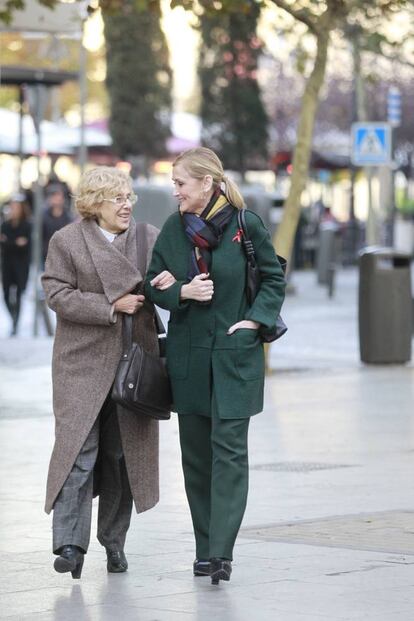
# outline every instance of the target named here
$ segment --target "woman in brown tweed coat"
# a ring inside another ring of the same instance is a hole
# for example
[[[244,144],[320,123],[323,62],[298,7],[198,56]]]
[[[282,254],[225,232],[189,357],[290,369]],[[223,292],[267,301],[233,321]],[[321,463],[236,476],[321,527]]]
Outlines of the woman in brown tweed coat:
[[[115,168],[99,167],[86,173],[81,180],[76,206],[82,219],[63,228],[52,237],[42,281],[48,304],[57,314],[57,324],[52,363],[54,413],[56,422],[55,443],[49,468],[45,511],[49,513],[53,508],[53,550],[57,557],[53,566],[60,573],[71,571],[73,578],[79,578],[90,537],[92,497],[99,494],[98,527],[97,538],[106,549],[108,572],[126,572],[127,563],[123,549],[134,501],[137,512],[147,511],[158,502],[158,421],[141,418],[115,405],[109,396],[121,352],[122,338],[122,313],[134,314],[135,337],[149,352],[157,349],[157,337],[154,325],[152,307],[137,290],[144,277],[138,266],[137,235],[146,235],[149,255],[159,231],[150,225],[136,225],[131,216],[133,196],[129,177]]]

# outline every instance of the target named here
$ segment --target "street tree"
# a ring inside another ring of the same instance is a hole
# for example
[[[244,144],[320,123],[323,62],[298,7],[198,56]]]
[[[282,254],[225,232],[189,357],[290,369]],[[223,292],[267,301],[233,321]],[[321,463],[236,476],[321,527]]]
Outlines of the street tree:
[[[279,252],[288,258],[291,254],[296,230],[300,215],[301,196],[308,177],[313,131],[320,98],[321,89],[325,79],[329,50],[334,32],[343,35],[350,25],[359,24],[365,33],[382,33],[388,18],[402,9],[412,8],[412,0],[336,0],[221,0],[211,4],[211,10],[220,15],[253,11],[259,6],[274,5],[297,22],[304,25],[315,42],[315,52],[312,62],[312,67],[306,80],[296,134],[296,144],[293,156],[290,190],[286,201],[282,221],[277,229],[275,241]],[[195,10],[199,5],[199,0],[170,0],[170,7],[181,6],[188,10]],[[101,7],[122,10],[123,0],[100,0]],[[140,10],[146,10],[153,4],[151,0],[130,0]],[[13,4],[24,0],[10,0]]]
[[[385,17],[407,5],[406,0],[378,0],[374,3],[369,0],[326,0],[322,3],[311,0],[300,0],[293,2],[289,0],[272,0],[274,4],[307,27],[309,33],[314,37],[316,49],[312,68],[305,86],[297,130],[297,139],[292,162],[292,175],[289,193],[285,203],[284,214],[275,236],[275,245],[283,256],[290,256],[300,215],[301,196],[304,189],[308,175],[314,125],[322,86],[325,78],[329,48],[334,31],[343,32],[347,25],[357,21],[366,32],[378,29]]]
[[[258,60],[262,46],[256,32],[260,9],[258,4],[251,11],[231,12],[222,15],[211,9],[211,1],[201,0],[202,10],[199,27],[202,39],[198,72],[201,86],[201,96],[202,142],[219,154],[226,168],[239,171],[243,178],[248,167],[266,167],[268,158],[267,143],[268,139],[267,130],[268,120],[261,98],[257,77]]]
[[[104,32],[106,45],[107,73],[106,80],[110,102],[110,128],[115,152],[122,158],[131,159],[140,158],[142,171],[147,172],[150,159],[162,156],[165,152],[165,141],[169,134],[171,103],[171,71],[169,65],[169,55],[165,37],[160,25],[161,10],[159,0],[153,0],[148,3],[148,10],[143,10],[135,5],[134,0],[124,0],[116,10],[102,1],[103,16],[105,28]]]
[[[325,78],[329,51],[334,31],[343,35],[347,26],[357,23],[362,27],[365,33],[382,31],[386,18],[412,4],[409,0],[342,0],[259,0],[222,0],[213,4],[212,9],[220,14],[253,10],[259,5],[272,4],[305,26],[315,42],[315,52],[312,62],[312,67],[306,81],[296,133],[296,144],[293,155],[290,190],[285,203],[282,221],[276,231],[275,244],[281,254],[289,258],[292,251],[296,229],[300,218],[301,198],[308,176],[314,125],[319,103],[321,90]],[[171,0],[171,7],[180,5],[192,10],[195,4],[194,0]]]
[[[131,160],[140,159],[141,168],[145,173],[151,159],[165,154],[165,141],[169,134],[171,103],[171,73],[167,43],[160,24],[161,14],[160,0],[101,0],[99,4],[104,19],[106,50],[106,82],[110,105],[110,128],[115,152],[122,158]],[[14,12],[29,6],[27,0],[3,0],[0,4],[0,19],[6,23],[11,21]],[[36,0],[36,2],[52,10],[59,4],[59,0]],[[91,11],[98,6],[98,2],[91,2]]]

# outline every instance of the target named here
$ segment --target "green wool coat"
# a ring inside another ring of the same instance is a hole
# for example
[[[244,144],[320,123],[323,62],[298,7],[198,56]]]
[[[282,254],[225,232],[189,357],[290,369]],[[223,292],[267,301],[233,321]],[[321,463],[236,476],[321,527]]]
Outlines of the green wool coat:
[[[201,304],[192,300],[180,300],[180,288],[189,281],[187,277],[190,262],[191,244],[184,230],[181,216],[177,211],[167,220],[154,246],[152,258],[147,274],[145,291],[147,296],[155,303],[171,312],[168,329],[167,348],[167,363],[172,385],[175,410],[180,414],[211,415],[212,387],[216,398],[218,414],[221,419],[244,418],[260,412],[263,408],[263,394],[265,367],[263,346],[258,330],[240,329],[231,335],[227,334],[229,327],[240,320],[247,319],[259,322],[263,330],[270,329],[274,326],[284,298],[285,280],[268,233],[260,218],[252,212],[246,211],[246,222],[255,250],[262,278],[260,290],[252,306],[248,306],[245,290],[246,260],[242,244],[233,239],[238,229],[237,210],[226,228],[220,244],[212,253],[210,276],[214,283],[214,294],[211,303]],[[169,270],[178,281],[163,292],[150,286],[149,281],[163,270]]]

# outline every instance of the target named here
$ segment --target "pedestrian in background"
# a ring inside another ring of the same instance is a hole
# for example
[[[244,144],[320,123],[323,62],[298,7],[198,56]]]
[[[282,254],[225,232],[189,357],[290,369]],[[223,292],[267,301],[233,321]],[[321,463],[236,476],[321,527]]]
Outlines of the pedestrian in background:
[[[230,579],[233,548],[246,506],[248,487],[248,461],[247,440],[250,417],[262,411],[265,368],[262,335],[273,330],[284,298],[285,280],[268,233],[259,217],[249,211],[245,215],[261,274],[261,286],[252,306],[248,305],[246,294],[246,259],[238,226],[237,211],[244,207],[243,199],[236,185],[225,175],[220,160],[209,148],[197,148],[185,152],[176,159],[173,165],[174,194],[179,201],[179,210],[167,220],[156,242],[147,276],[146,293],[155,303],[171,312],[167,342],[167,362],[172,384],[174,405],[178,415],[180,439],[185,486],[191,512],[196,542],[196,558],[193,567],[194,575],[210,575],[213,584]],[[170,286],[171,275],[177,280]]]
[[[67,204],[63,187],[59,183],[49,185],[45,190],[46,196],[46,207],[43,214],[42,231],[42,252],[43,264],[45,263],[50,240],[54,233],[73,221]]]
[[[16,194],[11,200],[8,206],[6,220],[1,224],[0,235],[2,283],[5,303],[12,320],[11,336],[16,336],[21,306],[21,298],[27,284],[29,272],[31,255],[31,223],[28,217],[28,207],[24,194]]]
[[[98,167],[83,174],[75,203],[82,219],[60,230],[52,237],[42,281],[49,306],[57,313],[57,323],[52,366],[54,412],[56,425],[55,442],[49,468],[47,487],[46,512],[53,510],[53,552],[58,556],[53,566],[60,573],[71,571],[73,578],[79,578],[90,538],[92,501],[93,494],[99,494],[97,537],[106,550],[108,572],[124,572],[128,568],[124,547],[134,501],[137,512],[146,511],[158,503],[158,422],[149,418],[140,417],[115,405],[110,395],[122,348],[122,314],[134,315],[134,338],[148,351],[158,351],[158,340],[154,323],[153,306],[145,302],[143,294],[132,293],[143,279],[138,268],[137,227],[131,215],[134,198],[130,178],[117,168]],[[151,250],[158,231],[150,225],[140,225],[140,234],[145,235],[147,248]]]

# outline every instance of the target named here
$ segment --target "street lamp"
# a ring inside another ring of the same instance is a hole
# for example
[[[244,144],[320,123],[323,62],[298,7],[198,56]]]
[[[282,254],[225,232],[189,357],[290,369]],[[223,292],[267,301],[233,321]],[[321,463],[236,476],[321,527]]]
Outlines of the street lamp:
[[[20,87],[20,99],[21,103],[24,85],[29,85],[28,94],[29,102],[37,136],[38,179],[35,185],[34,200],[33,261],[33,277],[35,296],[35,304],[33,328],[34,337],[38,335],[38,319],[42,304],[38,282],[41,270],[42,248],[42,231],[43,197],[42,188],[40,184],[40,161],[42,140],[41,135],[41,123],[43,116],[44,102],[48,87],[60,85],[67,80],[79,79],[80,85],[81,122],[80,133],[79,162],[82,169],[85,164],[86,160],[84,107],[86,102],[86,52],[83,47],[82,39],[84,23],[88,16],[88,0],[83,0],[79,2],[59,2],[52,9],[33,2],[29,3],[22,9],[13,11],[11,23],[7,24],[0,24],[0,30],[31,33],[55,34],[79,37],[81,42],[80,63],[80,72],[74,72],[51,71],[21,67],[1,66],[0,84],[14,84]],[[23,152],[22,133],[19,137],[19,152]],[[0,0],[0,9],[7,8],[7,0]]]
[[[30,111],[33,119],[37,137],[37,166],[38,172],[34,195],[34,215],[32,260],[33,264],[33,277],[35,296],[35,305],[33,329],[33,335],[38,336],[38,318],[41,307],[41,302],[38,283],[41,267],[42,237],[43,194],[40,182],[40,161],[42,146],[41,124],[48,88],[60,85],[66,81],[78,79],[78,74],[74,72],[53,71],[23,67],[3,66],[1,73],[1,85],[11,85],[18,86],[22,91],[24,86],[28,96]]]

